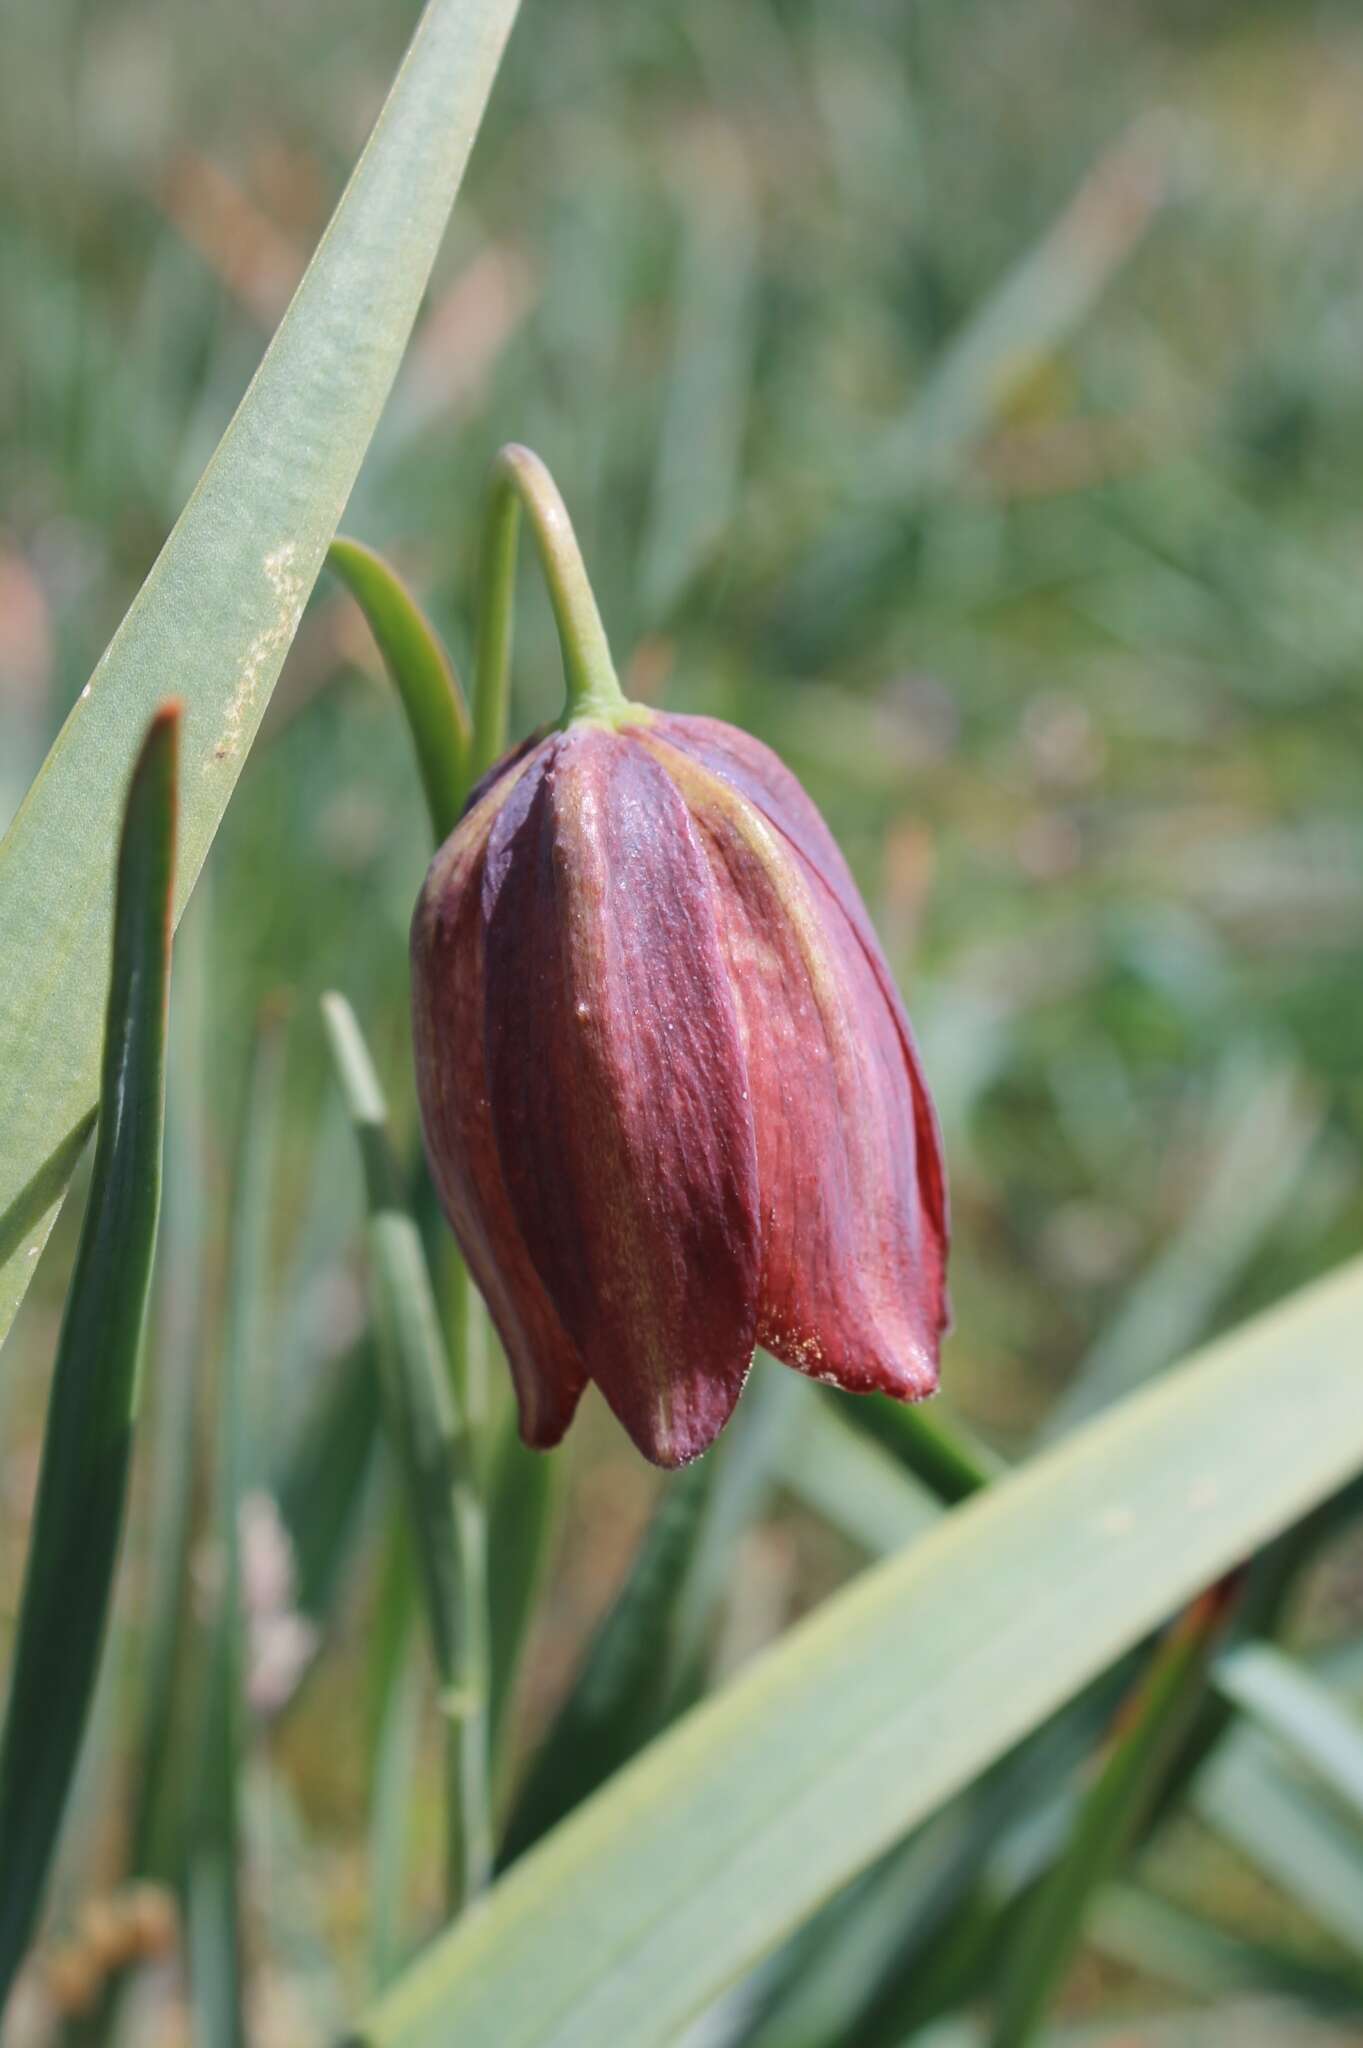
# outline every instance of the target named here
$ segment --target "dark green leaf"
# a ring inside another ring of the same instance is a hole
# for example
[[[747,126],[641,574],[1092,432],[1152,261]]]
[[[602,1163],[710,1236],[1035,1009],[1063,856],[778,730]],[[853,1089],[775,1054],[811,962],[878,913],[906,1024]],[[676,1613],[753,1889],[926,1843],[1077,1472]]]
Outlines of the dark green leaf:
[[[468,785],[472,736],[468,709],[448,654],[407,587],[380,555],[350,538],[338,537],[328,550],[327,563],[342,580],[365,614],[407,716],[437,846],[454,830]]]
[[[0,1758],[0,2008],[33,1930],[95,1683],[120,1536],[138,1397],[139,1360],[160,1203],[164,1101],[164,1053],[170,974],[170,907],[174,862],[179,706],[158,712],[142,745],[126,797],[118,854],[112,953],[101,1072],[99,1128],[90,1193],[57,1352]]]

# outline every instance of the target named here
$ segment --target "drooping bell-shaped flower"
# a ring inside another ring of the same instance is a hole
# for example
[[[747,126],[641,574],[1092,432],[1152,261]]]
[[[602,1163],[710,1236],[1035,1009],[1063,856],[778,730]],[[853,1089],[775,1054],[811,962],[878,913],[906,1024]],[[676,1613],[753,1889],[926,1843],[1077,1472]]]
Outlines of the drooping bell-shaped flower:
[[[545,1448],[559,1441],[590,1378],[643,1453],[658,1465],[680,1466],[708,1448],[734,1409],[757,1345],[802,1371],[854,1392],[879,1390],[910,1401],[933,1392],[945,1315],[946,1199],[937,1125],[902,1006],[851,875],[813,803],[768,748],[717,720],[654,713],[620,701],[605,718],[589,714],[503,760],[485,779],[430,868],[415,915],[412,944],[416,1066],[427,1151],[445,1209],[496,1324],[514,1375],[525,1441]]]

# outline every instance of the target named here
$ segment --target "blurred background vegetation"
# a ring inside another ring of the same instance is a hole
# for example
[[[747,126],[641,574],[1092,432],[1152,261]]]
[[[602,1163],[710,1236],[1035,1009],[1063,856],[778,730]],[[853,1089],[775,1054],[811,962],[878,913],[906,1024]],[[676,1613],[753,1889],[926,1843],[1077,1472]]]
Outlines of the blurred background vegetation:
[[[516,437],[546,457],[573,510],[629,694],[734,719],[774,745],[806,781],[851,857],[906,992],[945,1123],[957,1230],[946,1384],[952,1408],[1010,1457],[1356,1249],[1363,1238],[1363,509],[1363,20],[1347,0],[699,0],[647,7],[526,1],[415,344],[344,524],[399,564],[467,669],[479,499],[491,452]],[[322,990],[344,988],[361,1016],[413,1153],[405,931],[429,847],[408,741],[358,615],[323,579],[183,930],[177,963],[166,1236],[151,1374],[154,1438],[173,1442],[175,1395],[211,1379],[220,1345],[236,1150],[257,1017],[280,1018],[285,1081],[248,1361],[257,1685],[246,1847],[261,2040],[320,2040],[366,1979],[367,1661],[379,1610],[383,1475],[362,1482],[358,1542],[310,1541],[340,1454],[316,1463],[317,1423],[364,1334],[359,1185],[317,1015]],[[7,821],[228,419],[355,156],[418,11],[410,0],[177,5],[173,0],[50,0],[6,10],[0,152],[0,825]],[[654,1483],[593,1399],[568,1446],[568,1529],[520,1694],[526,1740],[542,1724],[629,1559]],[[124,1866],[139,1725],[131,1712],[158,1560],[150,1504],[173,1456],[140,1469],[112,1658],[54,1899],[49,1957]],[[731,1664],[854,1567],[879,1540],[806,1473],[745,1542],[722,1654]],[[14,1616],[49,1367],[79,1203],[71,1203],[13,1337],[0,1381],[0,1643]],[[1280,1881],[1190,1820],[1175,1855],[1238,1927],[1294,1925]],[[515,731],[556,715],[561,683],[547,607],[528,576],[517,628]],[[1323,1642],[1363,1635],[1363,1574],[1346,1553],[1322,1579],[1300,1628]],[[1146,1979],[1090,1955],[1069,1991],[1077,2018],[1159,2003]],[[434,1908],[440,1829],[423,1807],[410,1842],[409,1927]],[[190,1514],[200,1581],[213,1407],[203,1398]],[[136,2039],[183,2038],[165,1997]],[[30,2003],[80,2003],[55,1968]],[[299,1683],[324,1630],[324,1681]]]

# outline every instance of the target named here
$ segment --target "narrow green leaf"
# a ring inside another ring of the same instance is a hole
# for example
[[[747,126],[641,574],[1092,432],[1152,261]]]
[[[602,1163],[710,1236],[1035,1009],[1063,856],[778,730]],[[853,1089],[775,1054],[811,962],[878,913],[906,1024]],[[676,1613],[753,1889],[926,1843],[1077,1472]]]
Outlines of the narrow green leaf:
[[[729,531],[737,498],[756,321],[758,220],[746,158],[722,125],[706,135],[678,184],[681,236],[675,288],[676,321],[648,517],[638,570],[643,603],[651,620],[665,614]]]
[[[320,1623],[328,1613],[357,1530],[358,1512],[372,1465],[378,1426],[378,1386],[370,1339],[365,1337],[329,1366],[324,1386],[275,1475],[273,1487],[290,1540],[296,1568],[296,1598],[299,1611]]]
[[[420,1696],[414,1655],[415,1577],[410,1531],[406,1519],[392,1518],[389,1524],[380,1569],[369,1670],[371,1688],[369,1756],[371,1767],[367,1870],[369,1893],[367,1952],[369,1984],[377,1992],[392,1979],[408,1951],[405,1928],[411,1787],[418,1746]]]
[[[500,1860],[508,1863],[590,1793],[687,1707],[704,1687],[705,1661],[715,1616],[730,1582],[735,1551],[779,1475],[779,1456],[794,1415],[802,1411],[810,1385],[773,1362],[760,1357],[751,1384],[717,1451],[665,1486],[624,1588],[587,1648],[570,1693],[546,1735],[511,1814]]]
[[[893,1401],[882,1395],[872,1395],[847,1405],[847,1420],[870,1435],[948,1507],[966,1499],[1004,1471],[1003,1461],[972,1437],[963,1426],[944,1413],[939,1403],[912,1405]]]
[[[1113,1884],[1094,1899],[1089,1937],[1104,1953],[1166,1983],[1206,1999],[1224,1999],[1238,1992],[1254,1991],[1280,1996],[1323,2012],[1356,2013],[1363,2008],[1363,1982],[1313,1965],[1288,1950],[1236,1935],[1149,1890],[1133,1885]]]
[[[1363,1478],[1361,1474],[1326,1498],[1252,1558],[1245,1570],[1243,1591],[1237,1605],[1233,1631],[1241,1640],[1270,1639],[1279,1629],[1301,1575],[1333,1535],[1363,1508]],[[1201,1706],[1163,1786],[1147,1826],[1152,1833],[1178,1805],[1235,1720],[1236,1710],[1223,1694],[1210,1684],[1205,1690]]]
[[[488,1754],[488,1642],[484,1524],[467,1429],[455,1411],[449,1366],[418,1228],[404,1204],[381,1088],[353,1012],[342,997],[331,993],[322,1004],[333,1056],[360,1147],[367,1193],[372,1286],[375,1292],[384,1412],[407,1493],[447,1727],[449,1830],[447,1881],[452,1906],[474,1895],[483,1885],[492,1858]]]
[[[869,1571],[650,1748],[514,1868],[471,1920],[438,1941],[361,2022],[358,2038],[388,2048],[459,2041],[462,2048],[580,2048],[606,2040],[659,2045],[851,1878],[1204,1585],[1342,1484],[1363,1461],[1363,1381],[1356,1370],[1363,1264],[1355,1263],[1230,1337],[949,1515],[904,1554]],[[1301,1397],[1303,1362],[1310,1362],[1311,1399]]]
[[[127,792],[117,858],[116,900],[101,1074],[101,1113],[89,1198],[57,1352],[0,1755],[0,2009],[33,1931],[98,1671],[123,1516],[139,1387],[139,1359],[160,1205],[165,1051],[170,969],[170,899],[174,862],[179,706],[159,711],[146,735]]]
[[[664,1705],[668,1720],[691,1703],[703,1686],[705,1661],[716,1616],[731,1589],[736,1557],[745,1532],[761,1516],[778,1481],[781,1455],[813,1392],[809,1382],[759,1352],[744,1396],[722,1439],[714,1481],[708,1492],[671,1615],[670,1674]]]
[[[570,1692],[529,1771],[507,1827],[500,1861],[510,1863],[607,1779],[655,1730],[669,1679],[670,1621],[707,1497],[720,1461],[717,1457],[701,1461],[667,1479],[625,1585],[592,1638]]]
[[[225,1336],[218,1372],[214,1421],[216,1576],[203,1642],[197,1764],[187,1869],[189,1969],[195,2040],[206,2048],[242,2048],[247,2039],[241,1885],[241,1799],[246,1747],[245,1684],[239,1517],[251,1463],[250,1412],[253,1373],[269,1354],[268,1273],[285,1044],[283,1013],[272,1007],[262,1017],[256,1039],[232,1200]]]
[[[401,578],[375,551],[352,539],[338,536],[328,551],[327,564],[341,579],[365,615],[406,713],[437,846],[443,842],[456,824],[468,785],[472,736],[468,708],[447,651]]]
[[[556,1521],[563,1462],[525,1447],[513,1418],[506,1419],[493,1463],[488,1494],[488,1601],[490,1621],[490,1722],[495,1741],[501,1736],[548,1555],[549,1543]]]
[[[1243,1643],[1219,1659],[1213,1676],[1217,1688],[1238,1708],[1284,1745],[1346,1805],[1363,1825],[1363,1720],[1334,1697],[1321,1680],[1288,1655],[1266,1642]]]
[[[812,1391],[785,1443],[780,1464],[780,1478],[799,1498],[871,1557],[887,1556],[923,1533],[940,1517],[939,1502],[875,1441],[847,1420],[843,1411],[853,1405],[844,1401],[838,1408]]]
[[[1158,1649],[1148,1673],[1083,1804],[1068,1845],[1011,1932],[991,2038],[994,2048],[1024,2048],[1034,2037],[1081,1938],[1089,1899],[1115,1868],[1156,1796],[1163,1776],[1200,1701],[1207,1664],[1228,1612],[1229,1588],[1223,1583],[1196,1602]]]
[[[1277,1748],[1255,1730],[1246,1729],[1225,1745],[1199,1777],[1191,1794],[1198,1815],[1359,1959],[1363,1961],[1363,1843],[1359,1830],[1284,1766]]]
[[[183,809],[175,903],[182,910],[229,799],[397,370],[516,10],[516,0],[431,0],[378,122],[307,273],[212,461],[58,739],[0,848],[0,1339],[7,1331],[92,1120],[98,1080],[98,1014],[108,956],[111,859],[124,781],[154,705],[173,688],[185,690]]]
[[[188,1668],[190,1535],[196,1470],[195,1427],[203,1327],[205,1100],[209,1079],[206,1028],[210,900],[202,891],[197,908],[178,936],[176,948],[176,1004],[168,1045],[165,1189],[149,1374],[150,1499],[142,1542],[146,1592],[145,1644],[139,1660],[140,1718],[129,1843],[129,1873],[166,1880],[177,1871],[183,1847],[184,1794],[188,1777],[185,1732],[189,1716],[176,1716]]]

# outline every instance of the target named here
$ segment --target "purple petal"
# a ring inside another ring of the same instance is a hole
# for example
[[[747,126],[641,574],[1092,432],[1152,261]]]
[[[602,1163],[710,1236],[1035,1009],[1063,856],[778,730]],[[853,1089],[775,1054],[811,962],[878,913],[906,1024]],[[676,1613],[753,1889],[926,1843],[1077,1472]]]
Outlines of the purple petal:
[[[941,1134],[912,1029],[872,923],[848,865],[820,812],[795,776],[772,750],[750,735],[720,720],[696,715],[654,714],[646,727],[649,738],[661,738],[747,797],[792,846],[826,889],[832,892],[849,922],[894,1019],[913,1098],[913,1118],[920,1191],[932,1231],[939,1242],[943,1271],[951,1232]],[[949,1311],[943,1291],[943,1328],[949,1321]]]
[[[710,868],[676,789],[648,753],[629,738],[584,727],[548,743],[542,774],[518,783],[493,827],[484,877],[486,1054],[493,1126],[511,1206],[544,1286],[591,1375],[640,1449],[658,1464],[680,1465],[706,1448],[733,1411],[754,1349],[760,1260],[756,1155],[737,1012],[721,947]]]
[[[764,1257],[758,1340],[791,1365],[854,1391],[880,1390],[911,1399],[933,1391],[945,1308],[941,1172],[933,1125],[919,1115],[926,1098],[895,1003],[838,891],[745,791],[649,728],[639,730],[676,782],[711,853],[733,986],[739,995],[759,1159]]]
[[[412,933],[413,1012],[417,1078],[428,1157],[441,1200],[506,1351],[517,1394],[522,1436],[529,1445],[547,1449],[562,1439],[588,1377],[580,1354],[563,1327],[534,1267],[508,1200],[492,1130],[484,1056],[484,959],[481,899],[488,837],[505,793],[494,773],[490,795],[473,804],[433,862],[415,914]],[[543,771],[542,762],[526,759],[520,780],[536,783]]]

